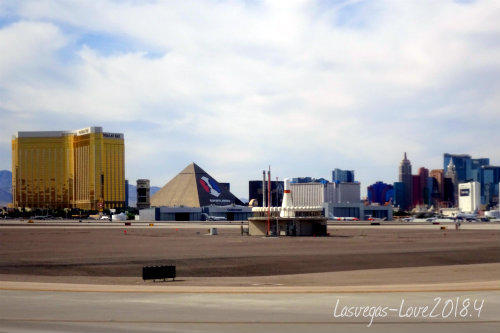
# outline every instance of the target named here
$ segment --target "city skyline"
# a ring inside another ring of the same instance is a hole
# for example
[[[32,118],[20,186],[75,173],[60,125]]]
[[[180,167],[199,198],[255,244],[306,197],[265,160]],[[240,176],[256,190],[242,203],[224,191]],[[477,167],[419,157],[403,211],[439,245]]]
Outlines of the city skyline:
[[[409,171],[411,176],[418,176],[421,169],[425,169],[429,172],[430,177],[436,177],[432,175],[433,172],[440,171],[444,176],[445,170],[441,167],[432,168],[424,164],[419,167],[418,170],[413,170],[412,167],[411,161],[408,157],[406,152],[404,152],[403,159],[400,163],[399,168],[399,179],[397,172],[394,180],[387,180],[379,178],[372,176],[372,178],[377,180],[372,183],[365,183],[355,180],[361,184],[361,194],[363,197],[367,197],[367,187],[374,185],[379,182],[393,184],[401,181],[401,166],[404,161],[408,161],[406,162],[409,163],[410,167]],[[446,161],[447,155],[458,156],[466,156],[470,157],[471,154],[459,153],[461,154],[447,153],[442,154],[444,160]],[[159,187],[163,186],[174,177],[170,177],[164,184],[151,184],[151,186]],[[257,179],[257,177],[254,178],[248,177],[243,181],[248,183],[250,181]],[[238,198],[244,198],[250,200],[245,194],[241,195],[237,194]],[[283,178],[278,177],[281,182],[285,178],[292,178],[294,175],[290,175]],[[312,176],[313,179],[325,179],[321,176],[316,177]],[[494,163],[490,163],[488,166],[498,167]],[[334,170],[338,170],[338,169],[331,169],[329,174],[332,174]],[[475,158],[475,160],[484,159],[483,157],[479,158]],[[276,181],[276,176],[273,176],[273,183],[275,179]],[[127,177],[124,177],[129,181],[131,180]],[[347,170],[350,171],[356,172],[356,170]],[[485,159],[492,160],[487,157],[486,156]],[[137,180],[132,179],[133,183]],[[304,177],[312,177],[308,175]],[[248,186],[246,190],[248,194]],[[4,169],[10,171],[10,169]],[[262,180],[258,180],[259,183]],[[340,171],[346,171],[344,170],[339,170]],[[230,184],[230,182],[226,182]]]
[[[151,3],[102,1],[98,4],[67,3],[52,1],[3,1],[0,5],[0,106],[0,169],[11,169],[11,135],[19,131],[101,126],[111,131],[126,133],[126,177],[130,180],[149,178],[152,185],[162,186],[186,165],[194,161],[210,171],[221,181],[230,182],[232,191],[240,197],[246,197],[248,179],[258,179],[261,171],[271,164],[274,177],[308,176],[329,178],[332,168],[354,170],[365,194],[367,185],[380,181],[391,183],[397,180],[397,168],[403,152],[407,152],[415,170],[422,166],[431,169],[442,168],[442,153],[447,152],[489,157],[493,165],[500,165],[500,147],[491,143],[500,142],[498,107],[500,81],[499,44],[492,42],[500,31],[499,11],[494,3],[481,1],[451,1],[432,3],[391,1],[369,2],[338,1],[333,3],[300,1],[275,2]]]

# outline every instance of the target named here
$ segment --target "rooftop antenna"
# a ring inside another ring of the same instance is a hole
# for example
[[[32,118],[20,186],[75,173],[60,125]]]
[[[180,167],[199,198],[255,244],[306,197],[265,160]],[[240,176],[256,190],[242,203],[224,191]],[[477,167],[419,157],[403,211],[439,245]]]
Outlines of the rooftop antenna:
[[[262,188],[262,207],[266,207],[266,179],[265,170],[263,170],[262,173],[263,173]]]
[[[271,194],[271,171],[270,166],[269,164],[268,175],[268,193],[267,191],[268,196],[267,217],[267,234],[269,237],[270,231],[270,218]]]

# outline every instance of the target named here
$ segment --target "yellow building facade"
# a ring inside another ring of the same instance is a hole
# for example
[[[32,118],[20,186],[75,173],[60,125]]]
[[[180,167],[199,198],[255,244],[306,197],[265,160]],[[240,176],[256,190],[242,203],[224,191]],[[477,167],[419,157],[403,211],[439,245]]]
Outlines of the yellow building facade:
[[[20,132],[12,138],[12,190],[14,207],[47,208],[51,209],[62,208],[76,208],[92,210],[103,208],[116,208],[125,206],[124,137],[122,133],[111,133],[103,132],[101,127],[90,127],[73,131],[54,131]]]

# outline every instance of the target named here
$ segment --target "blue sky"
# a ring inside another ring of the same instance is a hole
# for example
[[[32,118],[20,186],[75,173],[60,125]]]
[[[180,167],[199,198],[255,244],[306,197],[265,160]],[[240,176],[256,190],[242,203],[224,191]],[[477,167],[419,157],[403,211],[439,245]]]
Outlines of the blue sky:
[[[153,184],[162,185],[191,162],[195,161],[218,180],[230,182],[234,193],[241,197],[248,197],[247,180],[260,178],[260,170],[270,165],[277,177],[309,176],[329,178],[333,167],[353,169],[364,187],[378,180],[392,182],[396,180],[398,165],[405,150],[416,168],[442,168],[442,153],[448,152],[490,157],[493,164],[500,164],[500,42],[500,1],[235,1],[6,1],[0,3],[0,169],[10,169],[10,138],[16,131],[74,129],[94,125],[126,134],[126,174],[132,183],[138,178],[150,178]]]

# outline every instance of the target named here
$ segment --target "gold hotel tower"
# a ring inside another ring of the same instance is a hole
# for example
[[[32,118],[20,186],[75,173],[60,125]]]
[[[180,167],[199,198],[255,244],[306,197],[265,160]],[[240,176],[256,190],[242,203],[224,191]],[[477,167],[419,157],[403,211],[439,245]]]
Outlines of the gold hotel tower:
[[[125,202],[124,137],[122,133],[111,133],[103,132],[101,127],[90,127],[73,131],[41,131],[19,132],[12,140],[12,190],[14,207],[47,208],[51,209],[62,208],[77,208],[90,210],[123,207]]]

